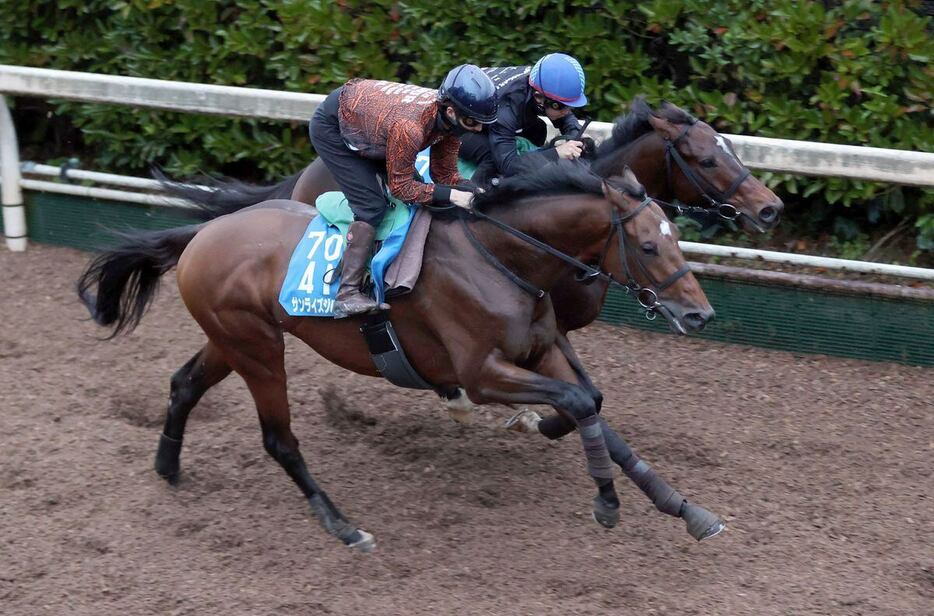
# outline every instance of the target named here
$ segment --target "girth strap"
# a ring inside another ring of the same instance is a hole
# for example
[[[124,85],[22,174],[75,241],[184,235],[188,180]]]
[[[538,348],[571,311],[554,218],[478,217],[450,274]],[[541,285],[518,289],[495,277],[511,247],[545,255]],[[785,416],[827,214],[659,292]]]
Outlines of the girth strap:
[[[366,317],[368,321],[359,329],[363,335],[375,366],[382,376],[395,385],[408,388],[419,389],[432,389],[438,391],[435,387],[422,378],[408,360],[391,323],[384,312]]]

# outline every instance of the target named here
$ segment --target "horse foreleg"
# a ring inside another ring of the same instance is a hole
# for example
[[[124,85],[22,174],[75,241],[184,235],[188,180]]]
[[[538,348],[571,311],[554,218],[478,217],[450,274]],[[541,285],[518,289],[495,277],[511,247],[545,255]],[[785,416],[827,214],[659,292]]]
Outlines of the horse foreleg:
[[[624,474],[642,490],[659,511],[685,520],[689,534],[699,541],[719,534],[726,526],[716,515],[701,507],[690,503],[632,451],[628,444],[600,417],[599,422],[611,459],[620,467]],[[553,440],[565,436],[576,428],[574,423],[559,415],[537,421],[520,413],[507,421],[507,428],[517,429],[523,423],[523,431],[532,431],[533,427],[546,437]],[[603,398],[602,393],[594,386],[566,336],[560,334],[555,342],[579,380],[579,384],[593,395],[599,411]]]
[[[449,417],[462,425],[471,425],[478,407],[469,399],[464,389],[458,388],[449,398],[446,394],[441,396],[442,404]],[[519,432],[537,432],[536,426],[541,417],[537,412],[525,406],[511,404],[507,405],[517,412],[505,424],[506,429]]]
[[[590,394],[594,401],[597,414],[602,410],[603,394],[596,387],[580,361],[565,334],[559,334],[556,339],[555,344],[564,356],[576,376],[578,384]],[[526,433],[533,433],[538,432],[537,425],[543,420],[536,412],[530,409],[521,409],[505,422],[505,428],[509,430]]]
[[[576,427],[580,433],[590,475],[600,491],[594,501],[594,518],[605,527],[615,526],[619,518],[619,503],[613,483],[612,467],[592,396],[575,382],[577,380],[573,370],[557,347],[551,346],[537,363],[534,371],[524,369],[506,361],[494,353],[486,358],[479,370],[474,365],[463,371],[461,380],[471,400],[481,403],[498,402],[508,404],[547,404],[552,406]]]
[[[608,426],[602,416],[599,421],[611,458],[629,479],[635,483],[652,502],[659,511],[685,520],[689,534],[699,541],[715,536],[725,528],[725,524],[714,514],[700,506],[691,503],[656,473],[654,469],[636,455],[624,440]],[[541,434],[552,440],[561,438],[574,430],[575,425],[559,415],[542,419],[536,426]]]
[[[601,391],[597,389],[569,341],[565,334],[558,334],[555,341],[555,344],[561,352],[574,372],[580,386],[587,390],[593,398],[596,406],[596,412],[600,413],[603,401],[603,395]]]
[[[717,535],[725,528],[725,524],[715,515],[706,509],[688,502],[683,496],[656,473],[654,469],[636,455],[621,437],[609,427],[605,420],[601,417],[600,422],[608,448],[613,459],[627,476],[645,493],[659,511],[685,520],[689,534],[699,541]]]
[[[208,389],[222,380],[231,372],[230,366],[225,362],[217,349],[209,342],[172,376],[170,383],[170,397],[163,432],[160,436],[155,462],[155,471],[174,486],[178,480],[180,463],[179,459],[187,420],[191,411]]]

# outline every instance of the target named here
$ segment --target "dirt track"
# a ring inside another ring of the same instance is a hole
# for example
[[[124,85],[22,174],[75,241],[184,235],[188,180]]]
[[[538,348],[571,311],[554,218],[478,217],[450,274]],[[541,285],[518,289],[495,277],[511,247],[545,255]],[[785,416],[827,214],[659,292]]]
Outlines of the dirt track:
[[[313,523],[298,490],[263,450],[253,404],[241,380],[231,377],[206,395],[189,422],[179,487],[171,490],[151,469],[171,375],[200,345],[204,337],[182,307],[171,276],[141,327],[131,337],[98,343],[101,331],[87,321],[71,290],[88,255],[69,249],[35,246],[23,255],[0,249],[0,388],[0,612],[6,616],[46,614],[537,614],[934,614],[934,372],[928,369],[774,352],[594,325],[572,339],[607,399],[603,413],[632,446],[686,495],[725,517],[729,531],[702,545],[691,540],[681,522],[658,513],[626,479],[619,480],[623,523],[609,532],[588,519],[592,491],[576,436],[555,443],[498,429],[507,410],[492,406],[469,428],[451,422],[431,394],[410,392],[327,365],[294,341],[287,347],[294,428],[313,473],[343,510],[376,536],[379,546],[371,555],[351,554]],[[346,414],[326,413],[320,391],[331,384],[348,405]]]

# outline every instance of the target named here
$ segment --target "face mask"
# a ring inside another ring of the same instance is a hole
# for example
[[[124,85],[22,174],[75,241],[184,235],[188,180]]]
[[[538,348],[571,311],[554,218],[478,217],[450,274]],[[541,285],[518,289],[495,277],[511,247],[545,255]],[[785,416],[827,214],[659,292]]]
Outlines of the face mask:
[[[456,120],[452,122],[445,113],[442,117],[442,121],[446,131],[447,132],[459,138],[459,139],[465,135],[471,132],[465,128],[458,122]]]
[[[451,133],[459,138],[460,138],[472,132],[463,127],[458,123],[454,123],[450,130]]]

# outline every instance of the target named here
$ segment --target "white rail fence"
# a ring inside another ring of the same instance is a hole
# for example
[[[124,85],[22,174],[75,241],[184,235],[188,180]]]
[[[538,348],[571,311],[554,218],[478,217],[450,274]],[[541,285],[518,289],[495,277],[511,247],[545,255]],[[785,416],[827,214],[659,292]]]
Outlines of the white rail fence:
[[[211,85],[12,66],[0,64],[0,94],[64,99],[204,114],[283,121],[307,121],[325,95]],[[831,176],[934,188],[934,153],[808,142],[728,134],[744,163],[754,169],[804,175]],[[184,202],[157,195],[66,184],[22,178],[15,132],[5,100],[0,95],[0,180],[2,184],[3,218],[9,249],[24,250],[26,246],[26,231],[21,189],[41,190],[136,202],[183,206]],[[934,280],[934,270],[929,269],[683,242],[684,253],[735,257],[852,271]],[[69,177],[107,184],[147,190],[159,189],[153,180],[70,169]],[[613,124],[593,121],[587,132],[599,140],[609,134]],[[39,175],[59,175],[60,169],[44,165],[27,165],[27,173]]]

